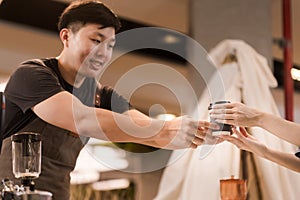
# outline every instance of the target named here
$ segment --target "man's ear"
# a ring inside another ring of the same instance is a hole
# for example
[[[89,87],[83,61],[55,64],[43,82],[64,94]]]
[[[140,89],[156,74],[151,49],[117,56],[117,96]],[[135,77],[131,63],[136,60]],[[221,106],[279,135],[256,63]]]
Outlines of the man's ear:
[[[65,47],[68,47],[68,44],[70,32],[69,29],[65,28],[61,30],[60,33],[60,38]]]

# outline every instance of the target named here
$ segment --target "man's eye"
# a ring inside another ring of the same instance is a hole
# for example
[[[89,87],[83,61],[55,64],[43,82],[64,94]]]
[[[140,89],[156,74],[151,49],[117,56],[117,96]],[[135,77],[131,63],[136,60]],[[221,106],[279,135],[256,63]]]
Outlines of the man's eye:
[[[101,41],[96,39],[92,39],[92,41],[98,44],[102,43],[101,42]]]

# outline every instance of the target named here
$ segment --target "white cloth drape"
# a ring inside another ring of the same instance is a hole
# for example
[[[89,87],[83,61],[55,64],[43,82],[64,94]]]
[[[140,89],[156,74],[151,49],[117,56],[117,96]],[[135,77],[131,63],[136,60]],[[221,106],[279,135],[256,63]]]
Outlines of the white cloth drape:
[[[204,90],[199,101],[197,110],[201,111],[201,114],[197,113],[191,113],[191,115],[202,120],[208,120],[208,113],[207,108],[212,99],[224,98],[223,94],[220,90],[225,90],[225,99],[232,101],[242,101],[247,105],[263,111],[279,115],[279,113],[272,95],[270,91],[270,87],[276,87],[277,83],[267,63],[267,60],[246,43],[239,40],[224,40],[208,53],[218,69],[217,73],[222,77],[224,88],[212,91]],[[233,174],[235,178],[239,178],[240,168],[240,150],[228,142],[224,142],[217,145],[204,145],[199,147],[195,150],[179,151],[174,151],[170,159],[170,163],[165,170],[161,180],[156,200],[173,200],[177,199],[186,200],[220,200],[219,185],[219,179],[229,178]],[[300,186],[300,174],[287,169],[269,161],[255,156],[263,198],[275,200],[294,200],[299,199],[300,195],[299,184]],[[280,151],[294,153],[297,147],[282,140],[262,129],[257,128],[250,128],[250,133],[270,147]],[[228,54],[234,52],[238,61],[226,64],[222,64],[225,58]],[[220,79],[218,79],[213,77],[209,83],[213,85],[221,85],[215,82]],[[175,162],[173,158],[177,159]]]

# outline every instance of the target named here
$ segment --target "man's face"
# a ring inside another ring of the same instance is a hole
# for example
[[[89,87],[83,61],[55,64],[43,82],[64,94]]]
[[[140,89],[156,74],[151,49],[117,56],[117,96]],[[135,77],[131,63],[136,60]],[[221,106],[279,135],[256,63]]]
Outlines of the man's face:
[[[68,44],[68,53],[70,61],[75,69],[80,75],[90,77],[95,77],[103,70],[105,66],[110,60],[112,56],[113,48],[115,44],[115,28],[111,27],[102,28],[102,26],[97,24],[87,24],[80,29],[75,33],[70,32]]]

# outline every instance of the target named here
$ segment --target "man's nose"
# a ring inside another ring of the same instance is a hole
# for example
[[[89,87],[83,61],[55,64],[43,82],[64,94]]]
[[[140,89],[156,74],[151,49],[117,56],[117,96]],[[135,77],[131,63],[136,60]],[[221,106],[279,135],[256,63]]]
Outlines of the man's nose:
[[[105,43],[101,43],[101,44],[97,46],[96,53],[98,56],[105,56],[103,57],[107,56],[108,51],[107,46],[108,48],[108,44]]]

